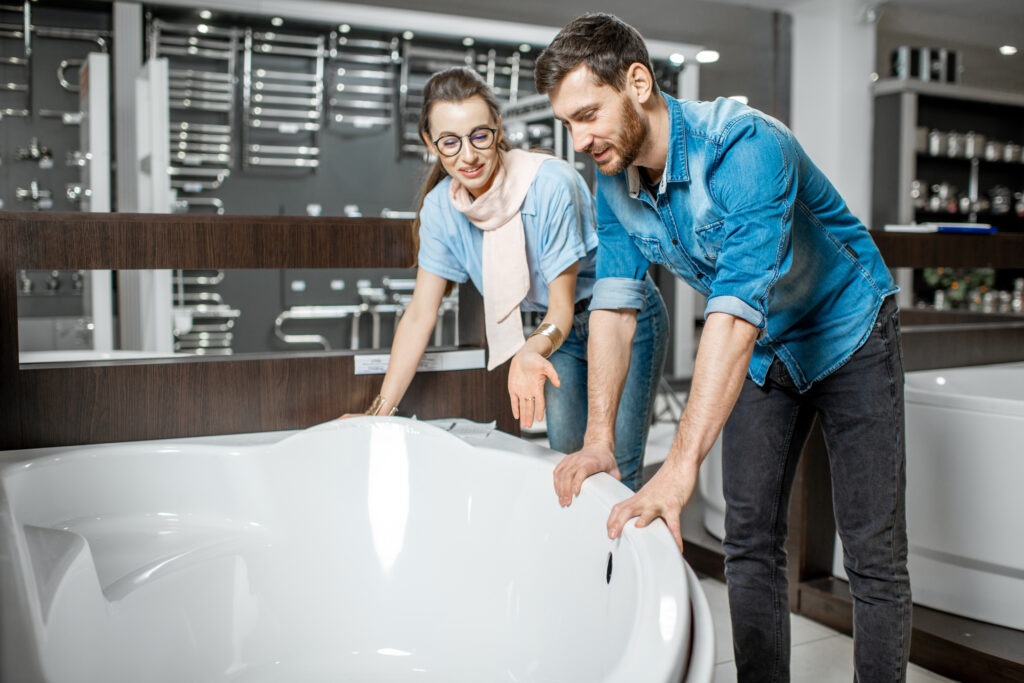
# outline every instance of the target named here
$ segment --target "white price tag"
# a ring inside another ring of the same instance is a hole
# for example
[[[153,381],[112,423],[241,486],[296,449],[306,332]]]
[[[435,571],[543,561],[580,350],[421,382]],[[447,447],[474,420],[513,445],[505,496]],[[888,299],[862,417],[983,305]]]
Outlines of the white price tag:
[[[485,353],[483,349],[458,349],[460,350],[429,352],[423,355],[417,367],[417,372],[446,371],[485,368]],[[391,354],[361,354],[354,356],[354,375],[382,374],[386,373]]]

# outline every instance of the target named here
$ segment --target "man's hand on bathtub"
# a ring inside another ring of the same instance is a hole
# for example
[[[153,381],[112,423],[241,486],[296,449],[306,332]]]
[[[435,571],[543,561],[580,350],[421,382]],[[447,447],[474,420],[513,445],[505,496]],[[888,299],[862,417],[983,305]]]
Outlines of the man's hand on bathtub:
[[[587,444],[580,450],[568,455],[559,462],[554,471],[554,486],[561,506],[566,507],[570,505],[574,497],[579,495],[584,480],[590,476],[599,472],[606,472],[617,479],[622,479],[617,466],[612,445],[601,442]]]
[[[610,540],[618,538],[629,519],[638,518],[635,524],[636,528],[643,528],[659,517],[663,519],[671,532],[681,552],[683,547],[680,525],[680,517],[683,509],[692,495],[697,483],[697,468],[675,459],[671,459],[665,461],[650,481],[633,496],[617,504],[613,507],[608,520],[608,533]]]

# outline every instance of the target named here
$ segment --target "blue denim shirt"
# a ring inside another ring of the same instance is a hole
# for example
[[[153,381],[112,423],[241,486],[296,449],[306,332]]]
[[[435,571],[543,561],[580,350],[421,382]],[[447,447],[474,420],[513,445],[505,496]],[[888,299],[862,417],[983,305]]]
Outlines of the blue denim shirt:
[[[884,297],[898,290],[866,227],[853,215],[829,180],[813,163],[783,123],[728,98],[712,102],[680,101],[666,95],[670,125],[668,156],[660,184],[648,187],[634,166],[615,176],[599,176],[596,202],[599,242],[596,286],[591,309],[641,308],[642,277],[651,263],[661,264],[707,297],[706,315],[722,311],[747,321],[761,330],[749,367],[749,376],[761,386],[773,358],[780,357],[801,392],[842,365],[866,341]]]

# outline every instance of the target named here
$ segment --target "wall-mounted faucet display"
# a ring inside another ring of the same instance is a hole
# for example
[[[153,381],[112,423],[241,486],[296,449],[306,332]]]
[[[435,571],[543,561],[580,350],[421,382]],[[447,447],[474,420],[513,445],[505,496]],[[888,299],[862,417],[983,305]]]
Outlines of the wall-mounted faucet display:
[[[37,180],[32,180],[28,188],[16,188],[15,193],[17,201],[26,201],[31,200],[33,204],[33,208],[37,210],[43,210],[52,208],[52,192],[48,189],[41,189]]]
[[[50,149],[40,144],[39,139],[33,136],[30,140],[28,147],[18,149],[16,153],[16,159],[32,161],[38,163],[41,169],[45,169],[52,168],[52,153]]]

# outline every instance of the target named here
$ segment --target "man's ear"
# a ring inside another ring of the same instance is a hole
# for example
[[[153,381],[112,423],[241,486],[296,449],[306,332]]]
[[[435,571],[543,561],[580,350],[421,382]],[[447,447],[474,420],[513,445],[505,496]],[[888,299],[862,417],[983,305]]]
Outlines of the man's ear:
[[[647,66],[635,61],[628,68],[626,74],[626,91],[632,96],[636,97],[639,104],[645,104],[653,92],[653,77]]]

